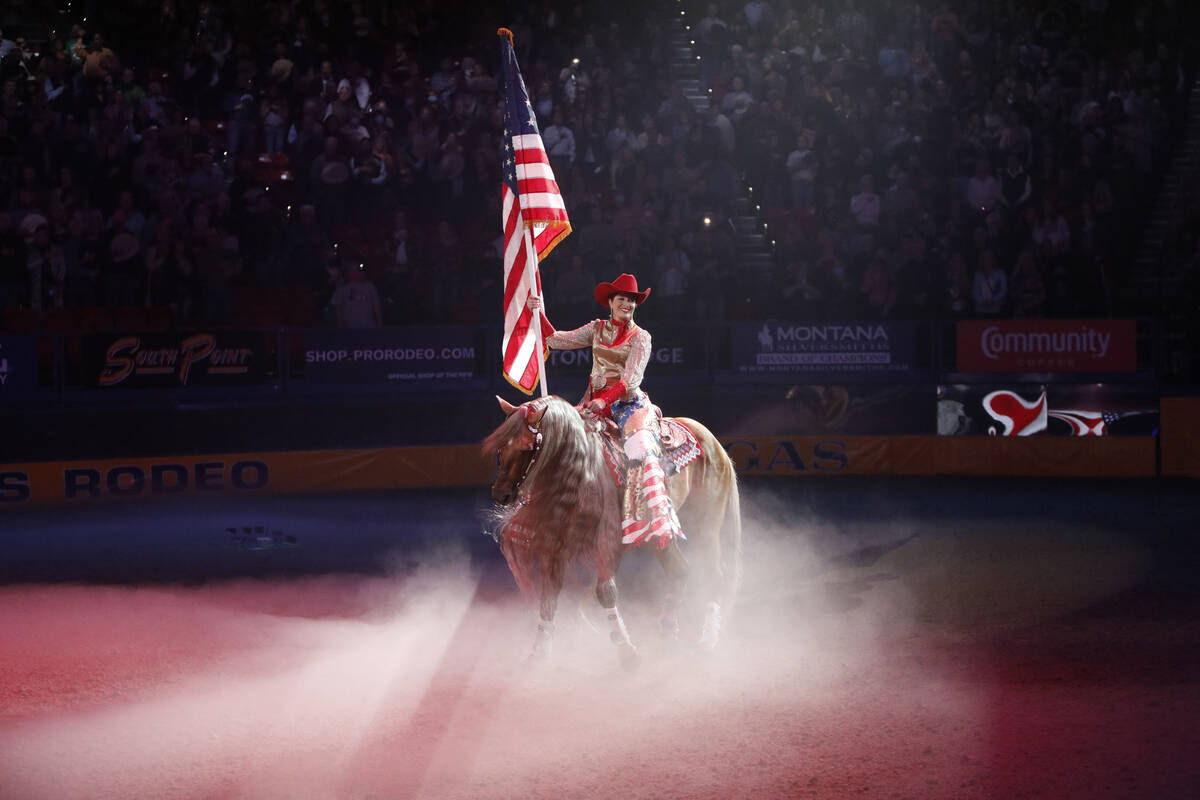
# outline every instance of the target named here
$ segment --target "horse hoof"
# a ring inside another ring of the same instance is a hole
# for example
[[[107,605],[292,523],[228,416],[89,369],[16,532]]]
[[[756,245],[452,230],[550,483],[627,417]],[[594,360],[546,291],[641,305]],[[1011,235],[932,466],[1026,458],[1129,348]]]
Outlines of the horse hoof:
[[[538,643],[533,646],[529,654],[525,660],[527,664],[531,665],[542,664],[548,661],[551,653],[551,647],[547,644]]]
[[[633,672],[637,670],[640,665],[641,657],[636,647],[629,643],[618,644],[618,653],[621,665],[626,672]]]
[[[701,633],[697,646],[701,650],[711,652],[717,645],[721,626],[720,605],[711,601],[707,606]]]

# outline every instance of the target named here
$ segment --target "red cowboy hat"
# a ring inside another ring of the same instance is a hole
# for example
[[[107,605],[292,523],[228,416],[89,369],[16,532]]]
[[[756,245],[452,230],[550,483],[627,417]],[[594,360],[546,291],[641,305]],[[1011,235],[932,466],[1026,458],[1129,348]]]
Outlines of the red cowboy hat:
[[[639,292],[636,277],[630,274],[623,273],[612,282],[603,282],[597,285],[594,292],[595,298],[600,305],[607,307],[612,296],[616,294],[627,294],[634,295],[638,304],[643,303],[651,293],[651,288]]]

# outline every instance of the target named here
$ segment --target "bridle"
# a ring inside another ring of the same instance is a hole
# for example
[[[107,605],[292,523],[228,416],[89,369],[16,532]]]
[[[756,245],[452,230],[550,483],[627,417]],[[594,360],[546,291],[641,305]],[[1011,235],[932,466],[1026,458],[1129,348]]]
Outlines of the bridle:
[[[538,399],[529,404],[521,406],[521,412],[524,418],[526,430],[533,438],[531,449],[531,455],[522,473],[515,481],[512,488],[514,494],[520,497],[520,489],[537,461],[543,442],[543,435],[540,430],[528,421],[531,415],[536,415],[544,411],[546,404],[545,399]]]

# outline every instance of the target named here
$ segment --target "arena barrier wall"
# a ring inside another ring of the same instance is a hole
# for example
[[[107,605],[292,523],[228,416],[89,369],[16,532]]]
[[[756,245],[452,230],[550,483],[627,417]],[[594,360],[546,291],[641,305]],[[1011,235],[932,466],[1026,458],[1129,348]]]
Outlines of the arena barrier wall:
[[[1153,477],[1156,473],[1155,437],[960,437],[938,436],[866,436],[862,437],[751,437],[725,440],[725,445],[743,477],[855,474],[938,475],[1062,477]]]
[[[1200,477],[1200,397],[1162,397],[1161,402],[1161,430],[1162,434],[1160,460],[1162,476],[1187,477]]]
[[[280,452],[32,463],[0,466],[0,508],[66,504],[215,493],[253,494],[304,493],[487,485],[495,466],[482,457],[478,445],[458,445],[368,449]]]
[[[446,487],[486,486],[495,466],[473,445],[464,445],[229,454],[0,465],[0,509],[221,493],[246,494],[308,493]],[[742,477],[859,474],[1039,476],[1151,477],[1156,474],[1155,437],[968,437],[899,436],[827,437],[745,437],[723,441]],[[1200,474],[1200,461],[1197,457],[1200,430],[1191,430],[1191,449],[1177,458],[1175,474]]]

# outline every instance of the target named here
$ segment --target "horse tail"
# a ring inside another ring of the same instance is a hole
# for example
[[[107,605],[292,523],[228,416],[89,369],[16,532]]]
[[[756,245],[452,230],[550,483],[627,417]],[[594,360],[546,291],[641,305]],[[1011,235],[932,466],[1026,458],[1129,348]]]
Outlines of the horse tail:
[[[731,617],[739,592],[743,577],[743,545],[740,506],[740,494],[737,477],[732,461],[722,447],[718,444],[726,466],[729,491],[720,528],[722,573],[721,602],[723,614]]]

